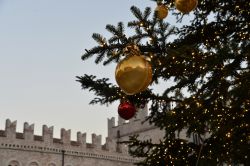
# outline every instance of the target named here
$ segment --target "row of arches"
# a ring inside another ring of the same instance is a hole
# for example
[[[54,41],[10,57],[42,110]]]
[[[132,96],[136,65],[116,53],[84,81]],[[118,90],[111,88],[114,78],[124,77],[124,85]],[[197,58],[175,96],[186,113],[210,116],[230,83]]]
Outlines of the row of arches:
[[[12,160],[8,162],[7,166],[21,166],[20,162],[19,162],[16,160]],[[31,162],[27,165],[30,166],[40,166],[40,164],[38,162],[34,161]],[[54,163],[48,163],[48,165],[46,166],[58,166]],[[70,165],[65,165],[68,166],[72,166]]]
[[[21,166],[21,164],[16,160],[11,160],[8,164],[8,166]],[[27,165],[30,166],[39,166],[38,162],[32,161],[34,162],[31,162]],[[57,166],[53,163],[49,163],[48,166]]]

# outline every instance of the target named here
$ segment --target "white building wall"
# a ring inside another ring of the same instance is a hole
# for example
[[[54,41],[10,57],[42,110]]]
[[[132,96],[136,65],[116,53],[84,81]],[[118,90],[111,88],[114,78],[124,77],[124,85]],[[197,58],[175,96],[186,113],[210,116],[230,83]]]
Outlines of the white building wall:
[[[107,137],[105,144],[101,144],[101,135],[92,134],[92,143],[86,143],[86,133],[77,132],[77,141],[71,141],[70,137],[71,135],[70,130],[61,129],[61,138],[59,139],[53,138],[53,127],[48,128],[47,126],[43,126],[43,135],[41,136],[34,135],[34,124],[30,125],[27,123],[24,124],[24,129],[23,133],[16,133],[16,120],[14,123],[7,119],[5,130],[0,130],[0,166],[49,166],[62,165],[62,161],[63,151],[65,151],[64,157],[65,165],[66,166],[132,166],[137,160],[129,156],[127,152],[123,153],[116,151],[117,143],[113,140]]]
[[[35,166],[35,162],[39,166],[49,166],[49,164],[55,166],[61,166],[62,164],[62,156],[60,153],[56,153],[40,152],[31,150],[25,151],[26,150],[6,149],[0,149],[0,165],[3,166],[8,166],[11,161],[16,161],[20,164],[16,166]],[[111,160],[103,159],[102,158],[93,156],[89,157],[79,155],[79,156],[67,154],[65,156],[65,166],[131,166],[132,164],[128,162],[124,162],[116,160]],[[99,156],[102,154],[98,154]]]
[[[117,144],[117,141],[123,141],[128,140],[130,135],[139,134],[140,139],[152,139],[153,142],[158,142],[164,135],[164,131],[160,130],[154,126],[150,125],[148,122],[142,123],[148,115],[148,110],[147,107],[138,109],[137,116],[133,118],[128,122],[118,117],[118,126],[115,125],[115,118],[108,119],[108,136],[104,144],[101,143],[101,135],[92,134],[92,143],[86,143],[86,133],[77,132],[77,141],[71,141],[71,131],[69,130],[61,129],[61,139],[53,138],[53,127],[43,126],[42,136],[34,135],[34,124],[29,125],[28,123],[24,123],[24,128],[23,133],[16,133],[16,127],[17,123],[16,121],[12,122],[10,120],[6,120],[5,130],[0,130],[0,166],[62,166],[62,151],[65,151],[64,160],[65,166],[131,166],[139,160],[129,156],[127,147],[124,145]]]

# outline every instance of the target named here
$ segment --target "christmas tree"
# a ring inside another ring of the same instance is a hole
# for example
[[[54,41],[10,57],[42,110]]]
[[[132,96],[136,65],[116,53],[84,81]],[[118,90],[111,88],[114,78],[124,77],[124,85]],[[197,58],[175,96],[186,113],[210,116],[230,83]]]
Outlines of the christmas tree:
[[[150,103],[151,112],[147,120],[154,125],[165,131],[165,136],[160,142],[155,143],[150,140],[139,140],[137,136],[130,137],[129,145],[131,155],[143,159],[138,165],[160,166],[164,165],[235,165],[240,164],[249,165],[250,143],[249,113],[250,107],[250,47],[249,43],[250,3],[246,0],[178,0],[173,1],[167,0],[154,2],[159,6],[154,10],[148,8],[142,10],[134,6],[130,7],[135,19],[128,23],[127,27],[135,30],[133,35],[128,36],[124,33],[125,25],[120,21],[117,26],[107,24],[106,28],[112,35],[108,40],[100,34],[94,33],[92,38],[97,41],[98,45],[90,49],[86,49],[86,53],[82,56],[82,61],[94,56],[96,64],[103,62],[104,66],[113,63],[123,64],[125,59],[128,70],[133,65],[130,58],[135,56],[145,59],[147,65],[142,68],[149,71],[139,79],[139,69],[132,70],[132,81],[138,76],[137,82],[127,82],[126,78],[130,79],[125,72],[116,75],[117,85],[110,83],[108,78],[98,78],[92,75],[87,75],[76,77],[81,84],[83,89],[88,89],[94,92],[97,97],[92,100],[91,104],[105,104],[117,101],[127,101],[136,105]],[[180,23],[185,19],[190,19],[190,23],[175,27],[174,23],[167,23],[164,18],[170,14],[176,16],[176,23]],[[160,83],[164,85],[170,85],[157,94],[154,90],[154,86]],[[196,136],[197,142],[189,141],[190,136]],[[145,81],[138,83],[140,79]],[[146,87],[150,84],[150,88]]]

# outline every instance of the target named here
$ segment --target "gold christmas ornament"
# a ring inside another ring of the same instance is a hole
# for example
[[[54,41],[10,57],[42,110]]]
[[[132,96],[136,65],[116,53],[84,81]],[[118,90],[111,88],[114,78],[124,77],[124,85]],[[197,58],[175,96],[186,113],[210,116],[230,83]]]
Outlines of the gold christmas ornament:
[[[175,0],[175,6],[177,9],[178,10],[183,13],[188,13],[194,9],[195,9],[196,5],[197,7],[198,1],[199,0]]]
[[[116,81],[120,88],[128,95],[133,95],[140,92],[145,90],[151,82],[152,78],[152,69],[151,64],[147,61],[141,56],[135,55],[134,56],[133,54],[128,56],[118,64],[116,68],[115,75]]]
[[[157,18],[162,20],[163,19],[167,17],[168,13],[168,9],[166,5],[162,4],[158,4],[158,5],[155,10],[156,13],[157,11]]]

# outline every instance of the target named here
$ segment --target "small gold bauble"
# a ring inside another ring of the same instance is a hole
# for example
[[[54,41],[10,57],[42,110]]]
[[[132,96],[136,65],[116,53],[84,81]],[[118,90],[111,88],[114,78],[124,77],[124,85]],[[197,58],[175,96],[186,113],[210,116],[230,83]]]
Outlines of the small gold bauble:
[[[178,10],[183,13],[188,13],[194,9],[195,9],[196,5],[197,7],[198,1],[199,0],[175,0],[175,5],[177,9]]]
[[[162,20],[162,19],[166,18],[168,14],[168,10],[167,6],[164,5],[164,4],[160,4],[156,7],[155,12],[157,12],[157,18]]]
[[[151,82],[152,78],[152,69],[151,64],[142,57],[142,56],[133,55],[127,57],[118,64],[116,68],[115,75],[116,81],[120,88],[128,95],[133,95],[140,92],[145,90]]]

